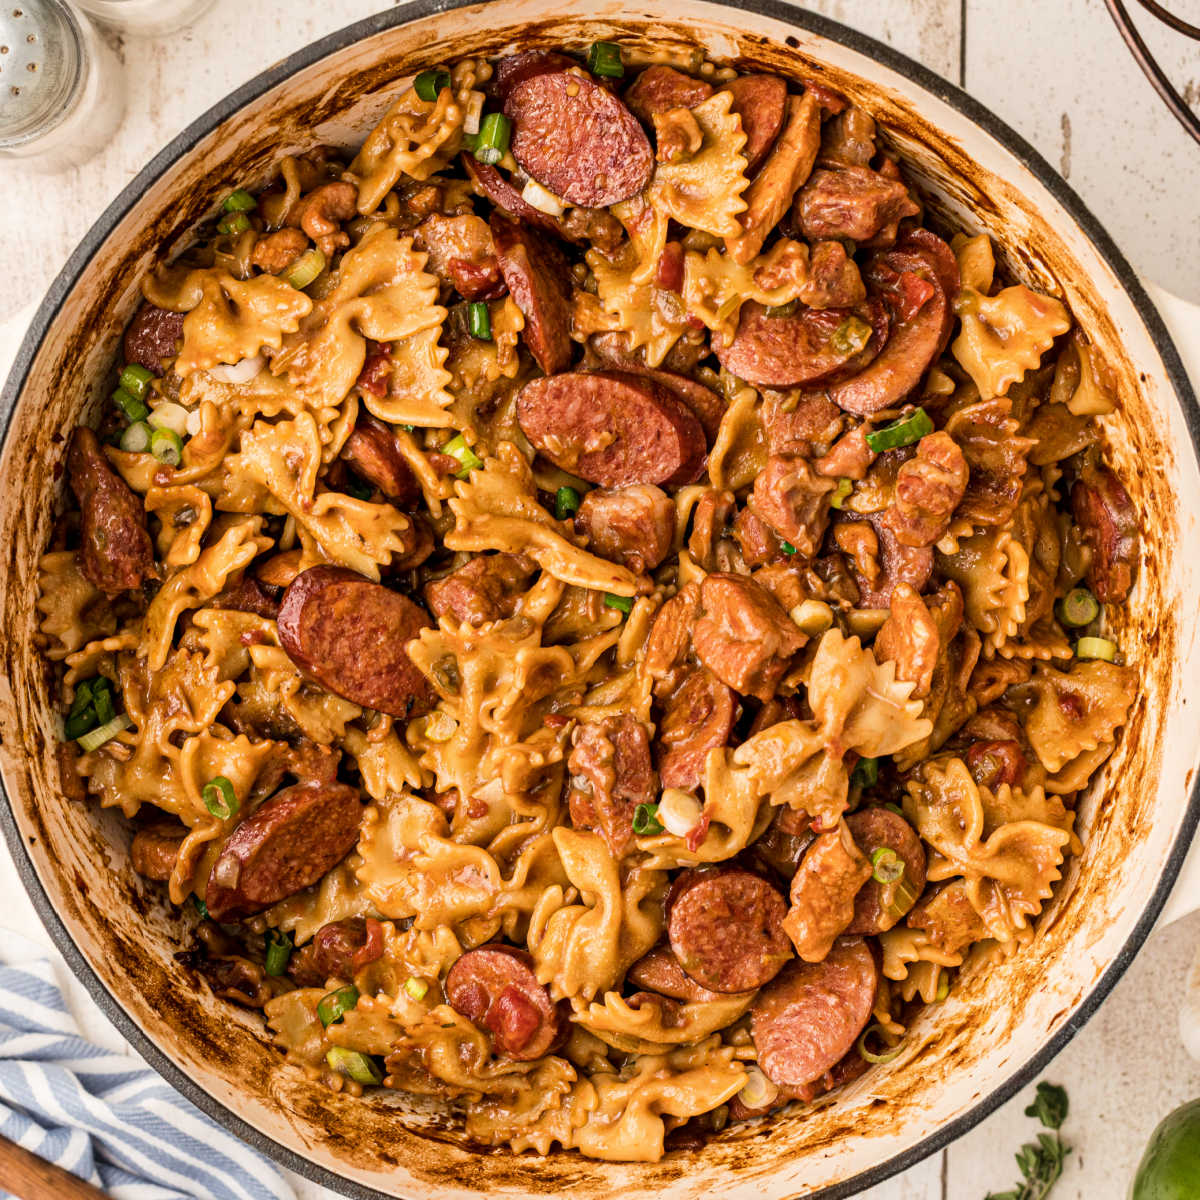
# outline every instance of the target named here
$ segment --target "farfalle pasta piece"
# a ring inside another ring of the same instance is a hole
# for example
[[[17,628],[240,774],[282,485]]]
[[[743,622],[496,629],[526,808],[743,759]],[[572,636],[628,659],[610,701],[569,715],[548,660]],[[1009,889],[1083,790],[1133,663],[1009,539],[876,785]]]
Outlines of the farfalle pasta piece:
[[[593,248],[584,256],[596,282],[596,292],[602,308],[612,319],[611,328],[625,331],[628,349],[632,351],[642,348],[647,366],[658,367],[687,327],[687,315],[677,294],[656,287],[652,282],[637,282],[639,264],[634,246],[631,242],[612,261]]]
[[[391,373],[388,396],[380,398],[364,393],[364,402],[373,415],[392,423],[437,428],[453,426],[459,423],[450,410],[453,400],[450,390],[451,374],[445,367],[448,350],[440,344],[440,327],[429,327],[393,343]]]
[[[212,521],[212,501],[206,493],[193,484],[174,487],[151,487],[145,495],[144,504],[146,511],[157,516],[161,524],[157,542],[157,556],[165,566],[173,568],[183,567],[194,563],[201,553],[202,540]]]
[[[291,933],[297,946],[308,943],[323,925],[365,915],[372,910],[369,900],[355,872],[359,859],[352,853],[348,858],[330,871],[316,885],[282,901],[266,911],[260,918],[267,926]]]
[[[201,607],[223,590],[231,575],[245,568],[254,558],[272,545],[272,540],[261,535],[263,521],[259,516],[239,520],[230,526],[215,543],[202,551],[193,563],[172,575],[156,594],[145,615],[144,638],[150,669],[156,671],[165,664],[170,653],[177,621],[185,611]]]
[[[761,415],[761,407],[757,393],[753,388],[743,387],[736,391],[722,417],[717,437],[709,454],[708,475],[714,487],[723,490],[736,490],[749,486],[766,467],[768,455],[767,439]]]
[[[987,838],[997,829],[1006,824],[1018,821],[1035,821],[1061,829],[1070,835],[1069,854],[1081,853],[1082,845],[1075,831],[1075,811],[1065,806],[1059,796],[1045,791],[1041,786],[1034,786],[1026,789],[1003,783],[994,791],[981,786],[979,790],[984,817],[983,837]]]
[[[354,758],[361,777],[364,790],[374,801],[381,802],[401,794],[407,789],[419,790],[426,781],[416,757],[392,726],[379,737],[374,730],[368,734],[357,728],[348,728],[342,742],[346,752]]]
[[[252,666],[249,679],[237,685],[238,696],[244,708],[266,714],[269,719],[280,720],[318,745],[329,745],[345,737],[348,723],[363,715],[360,706],[322,689],[304,676],[283,649],[279,645],[258,644],[250,646],[249,651]]]
[[[528,463],[513,443],[501,442],[494,456],[486,458],[483,468],[473,471],[469,480],[455,484],[456,498],[449,501],[455,517],[455,528],[445,535],[445,545],[451,550],[475,552],[494,550],[527,555],[547,572],[564,583],[623,596],[636,596],[641,588],[639,577],[624,567],[598,557],[574,544],[569,526],[558,521],[537,502],[536,490]]]
[[[901,984],[899,991],[903,1001],[910,1002],[918,995],[924,1003],[933,1003],[938,997],[939,986],[945,971],[960,966],[963,960],[961,953],[949,953],[938,948],[925,932],[900,925],[879,935],[882,958],[881,972],[886,979]]]
[[[216,267],[185,270],[175,269],[147,280],[144,290],[151,304],[177,312],[185,312],[182,347],[174,362],[174,371],[182,378],[222,363],[233,364],[257,355],[263,348],[280,349],[285,334],[295,333],[314,304],[307,295],[272,275],[264,274],[241,280]]]
[[[39,614],[38,629],[51,641],[44,652],[51,661],[60,661],[93,641],[110,636],[116,632],[117,622],[109,598],[82,575],[77,551],[65,550],[46,553],[39,561],[37,609]]]
[[[275,621],[249,612],[220,608],[205,608],[194,612],[189,628],[181,638],[179,644],[188,650],[198,650],[204,654],[206,667],[214,670],[218,681],[236,680],[251,668],[250,644],[279,644]]]
[[[1076,328],[1056,363],[1054,377],[1049,396],[1050,403],[1062,403],[1073,416],[1081,418],[1105,415],[1116,408],[1116,387],[1111,370],[1099,358],[1095,349],[1087,340],[1080,329]]]
[[[568,879],[581,898],[579,903],[567,903],[563,888],[548,888],[530,918],[528,941],[539,982],[548,985],[555,1000],[565,997],[589,1001],[598,993],[613,988],[628,967],[657,943],[663,924],[662,902],[667,880],[665,872],[643,868],[621,870],[601,836],[559,826],[552,835]]]
[[[594,1002],[573,1014],[572,1020],[610,1046],[625,1053],[660,1053],[667,1047],[695,1044],[728,1026],[745,1014],[754,996],[753,992],[724,995],[717,998],[683,1003],[650,993],[641,993],[626,999],[618,991],[606,992],[602,1002]]]
[[[1053,774],[1080,756],[1113,741],[1119,728],[1125,724],[1137,693],[1137,673],[1133,668],[1097,660],[1075,663],[1068,673],[1044,664],[1035,666],[1033,679],[1019,689],[1032,704],[1026,719],[1026,736],[1045,769]]]
[[[490,65],[482,60],[464,60],[451,69],[451,87],[440,89],[434,101],[422,100],[411,85],[395,100],[366,139],[349,168],[349,174],[358,180],[358,212],[364,215],[373,213],[403,176],[424,181],[448,164],[459,148],[470,92],[489,79],[492,73]]]
[[[990,656],[998,651],[1004,653],[1009,641],[1017,635],[1026,617],[1026,607],[1029,597],[1029,557],[1025,548],[1007,530],[988,530],[960,541],[956,553],[949,556],[937,555],[937,564],[941,573],[958,584],[962,590],[966,621],[982,635],[985,654]]]
[[[240,452],[228,461],[231,474],[241,475],[266,488],[316,546],[315,560],[346,566],[377,582],[380,567],[411,550],[415,540],[413,521],[390,504],[362,500],[337,492],[315,492],[321,460],[320,436],[314,417],[306,411],[292,421],[258,422],[242,435]]]

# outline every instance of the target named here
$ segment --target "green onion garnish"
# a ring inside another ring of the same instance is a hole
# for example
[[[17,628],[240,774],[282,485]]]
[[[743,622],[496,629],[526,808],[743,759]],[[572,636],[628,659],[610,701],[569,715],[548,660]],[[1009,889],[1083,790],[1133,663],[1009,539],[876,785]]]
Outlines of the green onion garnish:
[[[1079,587],[1067,593],[1057,604],[1057,614],[1061,623],[1067,627],[1076,628],[1088,625],[1099,616],[1100,606],[1094,595],[1087,588]]]
[[[356,1008],[359,997],[359,991],[351,984],[338,989],[325,995],[317,1005],[317,1014],[324,1027],[342,1021],[345,1013]]]
[[[794,299],[784,304],[769,306],[764,309],[764,315],[771,318],[791,316],[797,312],[800,306],[799,299]]]
[[[118,384],[118,388],[139,401],[144,401],[151,384],[155,377],[147,368],[136,362],[125,366],[121,373]],[[131,419],[141,419],[136,417]]]
[[[892,802],[888,802],[883,805],[883,807],[901,817],[904,817],[904,813],[902,809],[899,805]]]
[[[383,1074],[374,1059],[360,1052],[341,1047],[334,1047],[326,1053],[326,1061],[331,1069],[363,1085],[377,1085],[383,1082]]]
[[[373,493],[373,488],[364,482],[353,476],[348,476],[342,485],[342,491],[346,494],[363,501],[369,500]]]
[[[847,477],[843,477],[838,480],[837,486],[830,498],[831,507],[838,510],[841,510],[846,499],[848,499],[853,490],[853,481]]]
[[[242,213],[253,211],[256,207],[256,200],[249,192],[243,189],[237,189],[224,199],[222,206],[223,210],[228,213]]]
[[[492,335],[488,305],[485,301],[476,301],[470,303],[468,307],[468,326],[470,334],[477,339],[491,341]]]
[[[557,519],[563,520],[577,512],[581,503],[581,497],[577,490],[569,486],[565,486],[558,489],[555,496],[555,515]]]
[[[147,405],[140,399],[130,394],[122,388],[118,388],[112,394],[113,401],[129,421],[134,422],[145,420],[150,411]]]
[[[883,1030],[878,1023],[871,1023],[858,1038],[857,1047],[860,1056],[869,1063],[880,1064],[891,1062],[900,1054],[902,1046],[898,1045],[880,1054],[875,1053],[869,1050],[867,1043],[868,1038],[873,1034],[879,1035],[882,1041]]]
[[[866,433],[866,440],[869,448],[877,453],[906,446],[916,442],[933,432],[933,423],[927,412],[922,408],[917,408],[914,412],[882,428]]]
[[[431,102],[435,101],[438,93],[442,90],[451,86],[451,77],[448,71],[442,70],[426,70],[419,73],[414,80],[414,88],[419,98],[424,101]]]
[[[477,146],[478,142],[478,133],[463,132],[461,135],[461,147],[465,150],[473,153]]]
[[[407,993],[415,1000],[419,1001],[423,999],[428,991],[428,985],[425,981],[414,976],[410,976],[406,981],[404,986]]]
[[[856,316],[850,316],[840,323],[831,336],[830,344],[838,354],[854,354],[862,350],[870,340],[872,329],[868,323]]]
[[[306,251],[279,276],[296,290],[302,290],[311,284],[326,267],[326,259],[324,253],[317,247],[312,247]]]
[[[153,429],[150,440],[150,451],[157,461],[165,465],[173,467],[179,465],[182,459],[183,442],[179,435],[172,430],[164,427]]]
[[[632,828],[634,833],[640,836],[655,836],[664,832],[664,827],[657,819],[658,804],[654,803],[643,803],[636,807],[632,821]]]
[[[272,929],[267,929],[266,936],[265,970],[268,976],[281,976],[285,973],[293,948],[292,935],[283,931]]]
[[[879,758],[863,758],[857,761],[851,775],[851,784],[862,789],[868,789],[876,785],[879,775]]]
[[[797,551],[796,547],[789,542],[785,541],[781,543],[783,552],[789,555],[795,555]]]
[[[477,469],[483,466],[483,460],[477,456],[466,442],[464,436],[459,434],[441,447],[441,453],[454,457],[462,464],[460,470],[456,473],[456,477],[462,479],[467,478],[472,470]]]
[[[476,160],[487,165],[494,165],[500,161],[508,151],[511,134],[511,120],[502,113],[490,113],[483,118],[473,153]]]
[[[223,235],[239,235],[252,228],[249,219],[244,212],[230,213],[218,222],[217,232]]]
[[[905,863],[893,848],[885,846],[876,849],[871,853],[872,875],[876,882],[883,884],[894,884],[903,877],[906,867]]]
[[[80,684],[76,690],[65,724],[65,735],[67,740],[77,740],[98,726],[112,721],[116,715],[110,680],[104,676],[96,676]]]
[[[117,714],[113,697],[111,691],[106,687],[95,691],[93,698],[93,707],[98,725],[105,725],[114,720]]]
[[[208,919],[209,915],[205,901],[193,893],[190,897],[192,903],[199,916],[203,919]]]
[[[120,449],[127,452],[142,453],[149,449],[152,433],[151,428],[143,421],[137,421],[127,427],[123,432],[120,438],[119,445]]]
[[[228,820],[238,812],[240,805],[232,784],[229,779],[223,776],[217,776],[202,788],[202,799],[210,814],[220,820]]]
[[[1116,643],[1108,639],[1099,637],[1081,637],[1075,645],[1075,654],[1078,659],[1100,660],[1111,662],[1115,660],[1117,649]]]
[[[611,78],[621,78],[624,73],[620,47],[615,42],[597,41],[590,46],[587,58],[587,68],[593,75]]]
[[[935,1001],[939,1003],[944,1002],[948,996],[950,988],[950,983],[948,975],[943,968],[939,976],[939,980],[935,996]]]
[[[90,731],[83,734],[76,739],[82,750],[89,752],[96,750],[132,724],[131,718],[126,713],[120,713],[109,721]]]
[[[625,597],[609,593],[605,593],[604,602],[605,607],[617,610],[627,614],[632,611],[633,601],[630,597]]]

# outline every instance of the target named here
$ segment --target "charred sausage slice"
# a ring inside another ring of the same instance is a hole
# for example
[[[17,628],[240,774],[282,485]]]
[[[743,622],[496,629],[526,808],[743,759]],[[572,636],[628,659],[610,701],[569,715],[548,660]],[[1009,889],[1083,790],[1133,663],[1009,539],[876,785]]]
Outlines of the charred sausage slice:
[[[573,59],[563,52],[542,50],[527,50],[500,59],[496,64],[490,88],[500,101],[504,103],[515,87],[526,79],[552,71],[564,71],[580,65]]]
[[[637,195],[648,183],[653,167],[653,152],[644,130],[623,102],[578,68],[537,74],[521,81],[509,93],[503,109],[515,125],[510,148],[516,160],[528,174],[568,204],[600,209]]]
[[[850,934],[870,935],[882,933],[896,925],[910,910],[924,890],[926,879],[926,856],[919,837],[904,818],[888,809],[875,806],[847,816],[846,823],[859,849],[869,864],[876,851],[884,848],[892,850],[904,864],[904,872],[899,882],[884,884],[873,877],[868,879],[859,890],[854,901],[854,919],[845,931]]]
[[[652,123],[653,116],[677,107],[692,108],[712,95],[713,89],[707,82],[693,78],[666,65],[652,65],[642,71],[624,93],[624,101],[636,116],[648,124]]]
[[[722,999],[720,995],[703,987],[684,972],[673,952],[667,945],[658,945],[630,967],[626,975],[626,980],[630,985],[686,1003],[704,1002]]]
[[[847,1054],[870,1017],[877,984],[877,968],[870,950],[861,938],[849,938],[840,940],[821,963],[790,962],[762,991],[751,1006],[751,1028],[761,1070],[780,1087],[801,1087],[820,1078]]]
[[[788,908],[782,894],[762,877],[738,867],[684,871],[675,881],[667,898],[667,931],[671,947],[685,973],[709,990],[722,993],[745,992],[762,986],[775,976],[792,953],[783,923]]]
[[[154,825],[140,830],[133,836],[130,852],[131,862],[135,871],[145,878],[161,882],[169,880],[173,872],[180,849],[187,831],[177,823]]]
[[[783,126],[788,96],[786,83],[781,77],[765,74],[739,76],[721,88],[733,96],[731,108],[741,119],[746,139],[743,153],[747,160],[747,175],[754,175],[771,150]]]
[[[1132,586],[1138,557],[1139,535],[1138,521],[1127,491],[1113,472],[1102,466],[1087,471],[1074,485],[1071,492],[1073,514],[1085,541],[1092,552],[1087,578],[1097,598],[1104,603],[1118,603],[1125,600]]]
[[[953,301],[959,289],[958,267],[953,253],[944,241],[926,229],[913,229],[894,249],[876,256],[865,272],[875,294],[881,296],[892,312],[892,331],[886,345],[862,372],[830,389],[830,397],[841,409],[864,417],[897,404],[917,386],[930,365],[945,348],[954,324]]]
[[[449,970],[445,985],[446,995],[451,1007],[491,1034],[493,1045],[498,1052],[518,1061],[532,1060],[548,1054],[559,1044],[567,1030],[562,1013],[536,978],[531,957],[524,950],[493,944],[474,949],[460,957]]]
[[[183,325],[186,314],[173,312],[145,303],[140,307],[126,331],[123,344],[125,362],[140,364],[157,376],[164,374],[167,364],[177,356],[183,336]]]
[[[534,230],[493,212],[490,224],[501,272],[510,294],[525,318],[525,326],[521,335],[537,363],[548,376],[560,371],[570,365],[573,349],[569,333],[571,308],[570,273],[561,253]]]
[[[709,751],[727,744],[737,713],[737,694],[702,666],[689,673],[665,702],[657,737],[660,751],[659,768],[662,786],[693,791],[703,783],[705,762]]]
[[[521,391],[516,403],[519,424],[534,446],[559,467],[592,482],[611,489],[636,484],[680,484],[693,481],[702,471],[706,448],[703,429],[693,413],[672,394],[651,379],[627,372],[569,373],[531,381]]]
[[[154,574],[153,548],[145,524],[145,512],[141,503],[125,483],[110,467],[93,429],[80,426],[73,432],[67,463],[70,485],[80,505],[80,554],[82,574],[100,590],[111,595],[138,587]]]
[[[382,957],[384,949],[382,925],[374,918],[356,917],[326,924],[319,929],[313,939],[314,964],[324,979],[333,977],[350,980],[359,970]]]
[[[253,915],[315,883],[352,850],[358,838],[361,804],[357,789],[337,782],[296,784],[275,794],[233,830],[214,864],[204,898],[211,917],[218,922],[235,921]]]
[[[344,568],[323,565],[300,573],[287,588],[279,611],[278,628],[281,643],[291,659],[328,690],[365,707],[405,718],[428,711],[436,700],[429,683],[408,658],[405,646],[432,622],[425,611],[406,597]]]
[[[384,496],[403,507],[412,506],[420,497],[420,489],[416,478],[398,446],[396,437],[386,425],[372,416],[361,417],[343,446],[341,456],[355,472],[382,492]]]

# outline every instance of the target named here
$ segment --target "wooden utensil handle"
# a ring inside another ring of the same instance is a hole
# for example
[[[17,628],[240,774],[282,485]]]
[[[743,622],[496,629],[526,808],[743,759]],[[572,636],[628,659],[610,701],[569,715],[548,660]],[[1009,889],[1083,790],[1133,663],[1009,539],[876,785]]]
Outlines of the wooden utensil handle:
[[[0,1187],[11,1193],[20,1200],[106,1200],[105,1193],[76,1177],[64,1169],[49,1163],[0,1135]]]

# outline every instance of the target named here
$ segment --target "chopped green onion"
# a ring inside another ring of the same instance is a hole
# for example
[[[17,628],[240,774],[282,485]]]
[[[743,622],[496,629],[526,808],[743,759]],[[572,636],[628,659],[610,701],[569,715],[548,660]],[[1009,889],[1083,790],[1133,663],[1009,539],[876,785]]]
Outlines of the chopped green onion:
[[[69,713],[72,717],[78,715],[89,709],[92,703],[93,689],[97,684],[99,680],[106,677],[98,676],[91,680],[83,681],[76,690]]]
[[[897,882],[903,877],[906,867],[905,863],[893,848],[885,846],[876,849],[871,853],[872,875],[876,882],[883,884],[892,884]]]
[[[468,309],[468,326],[471,336],[481,340],[492,341],[492,334],[489,310],[486,301],[476,301],[470,303]]]
[[[869,789],[876,785],[879,775],[879,759],[862,757],[857,761],[851,775],[851,784],[863,789]]]
[[[456,459],[462,464],[460,469],[456,474],[457,478],[464,479],[468,477],[471,471],[480,468],[484,465],[483,460],[474,453],[467,443],[463,435],[459,434],[441,447],[441,453],[448,455]]]
[[[1057,615],[1064,626],[1075,628],[1086,626],[1099,616],[1100,606],[1094,595],[1087,588],[1079,587],[1070,591],[1057,604]]]
[[[348,476],[342,486],[342,491],[346,494],[363,501],[369,500],[373,492],[373,488],[367,484],[353,476]]]
[[[309,247],[298,259],[282,272],[280,276],[284,281],[297,290],[302,290],[307,287],[322,273],[326,265],[326,257],[318,247]]]
[[[235,212],[219,220],[217,227],[217,232],[223,235],[240,235],[251,228],[250,220],[244,212]]]
[[[284,974],[293,950],[293,943],[291,934],[275,929],[267,929],[266,936],[265,970],[267,975],[278,977]]]
[[[190,897],[192,903],[199,916],[203,919],[208,919],[209,915],[205,901],[193,893]]]
[[[422,101],[431,102],[435,101],[438,93],[442,90],[451,86],[451,77],[448,71],[442,70],[424,70],[417,75],[414,82],[414,88],[418,96]]]
[[[317,1015],[325,1027],[342,1021],[345,1013],[355,1008],[359,998],[359,991],[351,984],[338,989],[325,995],[317,1005]]]
[[[182,459],[183,442],[179,435],[172,430],[164,427],[153,429],[150,440],[150,450],[155,459],[165,465],[173,467],[179,465]]]
[[[902,808],[899,805],[892,802],[888,802],[883,805],[883,807],[901,817],[904,817],[904,813]]]
[[[939,975],[939,979],[935,997],[935,1001],[939,1003],[944,1002],[948,996],[950,988],[950,983],[948,975],[943,968]]]
[[[415,1000],[419,1001],[423,999],[428,991],[428,985],[425,981],[414,976],[410,976],[406,981],[404,986],[407,993]]]
[[[122,388],[118,388],[112,394],[113,401],[129,421],[134,422],[145,420],[150,411],[147,405],[140,399],[130,394]]]
[[[800,303],[798,299],[794,299],[784,304],[769,306],[764,309],[764,316],[773,318],[790,316],[796,313],[800,307]]]
[[[882,1039],[883,1029],[878,1023],[871,1023],[858,1038],[857,1047],[860,1056],[869,1063],[876,1064],[884,1064],[892,1061],[900,1054],[902,1046],[899,1044],[880,1054],[875,1053],[869,1050],[867,1043],[868,1038],[873,1034],[878,1034]]]
[[[795,555],[797,551],[796,547],[788,541],[783,541],[782,546],[783,552],[789,555]]]
[[[511,134],[511,120],[502,113],[489,113],[483,119],[473,152],[476,160],[487,165],[494,165],[500,161],[508,151]]]
[[[125,365],[118,380],[118,388],[139,401],[145,401],[146,395],[155,377],[147,368],[137,363]]]
[[[222,204],[223,210],[228,213],[242,213],[253,211],[256,207],[256,200],[249,192],[243,189],[237,189],[226,197]]]
[[[93,701],[93,708],[98,724],[105,725],[112,721],[116,716],[115,704],[111,691],[105,688],[95,690]]]
[[[638,805],[635,810],[632,821],[632,828],[634,833],[640,836],[655,836],[664,832],[664,826],[658,821],[657,816],[658,805],[654,803],[644,803]]]
[[[334,1047],[325,1054],[327,1063],[331,1069],[363,1085],[377,1085],[383,1082],[383,1074],[376,1062],[370,1057],[361,1052],[340,1047]]]
[[[557,490],[555,498],[555,515],[557,519],[563,520],[577,512],[581,503],[581,497],[577,490],[569,486],[564,486]]]
[[[228,820],[238,812],[240,805],[232,784],[229,779],[223,776],[217,776],[204,786],[202,793],[202,799],[209,813],[220,820]]]
[[[831,336],[830,343],[833,349],[840,354],[854,354],[864,349],[872,336],[872,327],[859,317],[852,315],[840,323]]]
[[[143,421],[136,421],[124,430],[119,441],[119,446],[121,450],[134,453],[143,453],[149,449],[152,435],[151,427]]]
[[[1117,645],[1109,639],[1098,637],[1081,637],[1074,646],[1076,658],[1114,662],[1117,651]]]
[[[606,593],[604,597],[604,603],[605,607],[617,610],[627,614],[631,611],[633,604],[633,600],[628,597],[619,596],[611,593]]]
[[[597,41],[590,46],[587,58],[587,68],[593,75],[611,78],[621,78],[624,73],[620,47],[615,42]]]
[[[397,427],[403,431],[410,434],[415,431],[415,426],[411,424],[402,424]]]
[[[837,486],[830,498],[831,507],[838,510],[842,509],[845,501],[851,494],[853,490],[853,481],[846,477],[841,477],[838,481]]]
[[[76,739],[82,750],[89,752],[96,750],[132,724],[130,717],[122,712],[109,721],[90,731],[83,734]]]
[[[82,713],[69,715],[65,720],[64,725],[65,740],[74,741],[95,728],[98,722],[93,709],[89,705]]]
[[[461,136],[461,147],[465,150],[473,153],[478,144],[478,130],[475,133],[463,132]]]
[[[912,444],[933,432],[933,423],[927,412],[922,408],[917,408],[914,412],[890,424],[866,434],[866,442],[871,450],[878,453]]]

